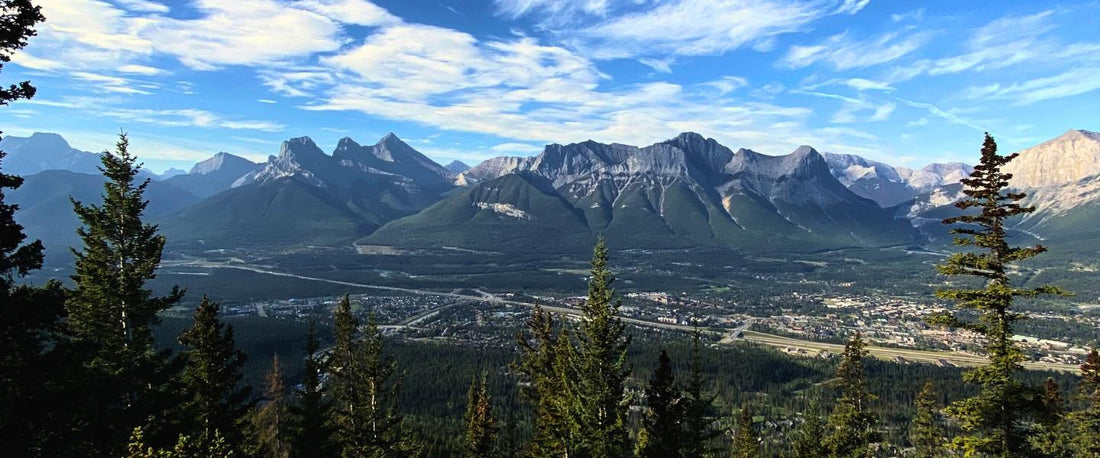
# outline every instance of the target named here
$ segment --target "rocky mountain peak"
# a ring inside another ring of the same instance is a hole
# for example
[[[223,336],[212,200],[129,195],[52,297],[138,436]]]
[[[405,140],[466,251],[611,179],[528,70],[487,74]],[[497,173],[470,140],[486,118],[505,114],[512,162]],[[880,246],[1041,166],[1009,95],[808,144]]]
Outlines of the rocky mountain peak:
[[[27,144],[40,148],[67,150],[71,148],[67,141],[60,135],[55,133],[34,132],[31,136],[27,138]]]
[[[457,175],[471,169],[470,166],[463,162],[458,160],[454,160],[443,167],[452,173]]]
[[[194,175],[204,175],[224,170],[230,169],[235,172],[241,170],[247,170],[255,167],[255,164],[248,160],[232,154],[224,152],[219,152],[210,158],[196,164],[192,167],[188,173]]]
[[[1071,129],[1058,137],[1030,148],[1020,151],[1018,157],[1004,167],[1005,172],[1013,174],[1012,185],[1023,188],[1034,188],[1061,185],[1074,182],[1086,177],[1100,174],[1100,134],[1093,132],[1075,129]]]
[[[290,159],[299,156],[306,156],[325,155],[312,139],[306,136],[289,139],[283,142],[280,147],[280,151],[278,157],[280,159]]]

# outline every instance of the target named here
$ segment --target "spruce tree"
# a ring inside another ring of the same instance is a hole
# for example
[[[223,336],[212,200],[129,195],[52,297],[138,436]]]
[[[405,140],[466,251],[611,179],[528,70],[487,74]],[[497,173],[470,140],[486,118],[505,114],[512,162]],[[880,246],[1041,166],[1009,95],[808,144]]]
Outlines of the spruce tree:
[[[84,245],[82,250],[73,250],[76,259],[73,289],[67,298],[65,331],[85,366],[83,385],[86,390],[80,404],[71,406],[80,418],[70,436],[72,441],[84,441],[81,447],[94,455],[116,455],[125,448],[129,434],[134,427],[146,425],[150,436],[168,440],[163,424],[167,421],[165,413],[175,405],[171,380],[177,369],[168,362],[168,351],[156,351],[151,330],[158,321],[157,314],[177,303],[183,292],[175,287],[167,296],[154,296],[144,283],[154,278],[166,239],[157,233],[157,226],[145,223],[141,217],[148,203],[142,196],[150,181],[135,183],[141,164],[129,153],[127,136],[121,133],[115,151],[105,151],[101,156],[103,174],[107,177],[101,205],[87,205],[73,200],[74,210],[83,226],[77,232]]]
[[[322,382],[322,365],[320,351],[320,342],[316,330],[316,320],[310,319],[308,326],[305,351],[304,373],[300,388],[295,389],[297,399],[289,408],[293,428],[291,444],[291,455],[297,458],[305,458],[334,455],[333,438],[333,430],[334,412],[324,390],[325,386]]]
[[[827,434],[825,444],[831,457],[864,457],[873,455],[871,445],[879,440],[878,426],[878,418],[870,409],[870,402],[876,398],[867,390],[864,375],[863,358],[867,353],[860,333],[856,333],[846,344],[843,355],[836,372],[841,393],[826,426]]]
[[[641,457],[653,458],[676,457],[680,452],[681,406],[679,389],[676,384],[671,363],[666,351],[662,349],[659,356],[658,366],[654,370],[645,393],[646,397],[646,413],[642,420],[642,430],[640,434],[639,453]]]
[[[710,414],[713,404],[713,397],[704,394],[704,380],[702,357],[702,333],[696,325],[692,333],[692,346],[690,358],[690,372],[684,388],[684,393],[681,401],[683,405],[682,414],[682,428],[680,442],[681,458],[700,458],[712,452],[710,444],[721,432],[712,426]]]
[[[466,424],[466,431],[464,439],[465,455],[470,458],[492,458],[498,456],[499,451],[497,446],[498,432],[496,421],[493,416],[491,399],[488,390],[486,377],[483,375],[480,379],[472,382],[468,393],[467,407],[464,419]]]
[[[576,354],[572,361],[576,371],[574,428],[580,440],[580,456],[617,457],[631,454],[626,421],[627,408],[629,404],[624,388],[624,382],[629,370],[626,360],[626,352],[630,338],[624,334],[625,326],[617,315],[621,303],[615,299],[612,285],[614,278],[607,265],[607,247],[601,237],[593,251],[588,296],[581,308],[582,316],[577,332]]]
[[[1081,367],[1081,378],[1079,382],[1078,395],[1085,408],[1070,415],[1073,426],[1073,447],[1080,458],[1100,458],[1100,355],[1095,348],[1088,355],[1085,362]]]
[[[570,427],[569,411],[570,397],[567,387],[572,377],[569,361],[572,348],[564,327],[557,324],[550,313],[536,305],[525,327],[525,332],[520,332],[517,338],[521,353],[519,362],[514,365],[515,370],[523,375],[526,382],[522,388],[522,394],[534,405],[534,433],[528,448],[528,454],[534,457],[554,457],[574,454],[575,446]]]
[[[250,401],[251,387],[241,387],[242,369],[246,360],[245,354],[235,347],[233,327],[222,323],[218,316],[221,307],[204,296],[194,315],[194,325],[179,336],[179,343],[189,348],[184,353],[185,365],[181,378],[188,399],[184,405],[185,423],[189,424],[189,431],[200,448],[207,449],[214,445],[217,436],[224,437],[229,447],[239,451],[243,443],[242,431],[246,426],[246,415],[252,406]]]
[[[738,419],[734,436],[731,457],[736,458],[757,458],[761,457],[761,449],[760,442],[753,423],[753,416],[750,408],[746,406],[741,409]]]
[[[290,458],[289,430],[290,424],[282,368],[277,354],[272,357],[272,366],[265,378],[266,385],[264,395],[265,404],[253,416],[253,429],[256,440],[257,456],[268,458]]]
[[[330,373],[333,377],[336,412],[337,435],[343,457],[406,456],[417,453],[415,439],[403,427],[403,421],[396,408],[399,387],[396,377],[396,362],[390,357],[383,355],[383,340],[372,315],[369,319],[365,329],[361,335],[357,335],[359,323],[350,310],[350,298],[346,295],[334,313],[335,338],[336,342],[330,361]]]
[[[931,380],[927,380],[916,400],[916,413],[910,427],[910,440],[914,447],[914,456],[918,458],[934,458],[943,456],[944,452],[943,448],[944,436],[937,422],[936,416],[937,408],[937,395]]]
[[[815,398],[809,404],[803,415],[803,423],[792,433],[789,457],[794,458],[812,458],[825,456],[829,453],[823,442],[826,432],[824,419],[818,402]]]
[[[930,323],[964,329],[983,335],[990,364],[966,372],[963,380],[980,386],[981,390],[977,396],[953,403],[945,411],[959,423],[963,433],[954,439],[950,447],[961,453],[973,455],[1016,456],[1029,454],[1028,437],[1038,403],[1036,390],[1023,384],[1018,378],[1025,357],[1012,339],[1016,322],[1026,317],[1011,308],[1016,297],[1032,298],[1045,294],[1065,294],[1061,289],[1046,285],[1033,288],[1017,288],[1013,286],[1008,273],[1011,265],[1045,252],[1041,245],[1030,247],[1011,247],[1006,240],[1006,225],[1009,219],[1032,212],[1035,208],[1022,206],[1019,202],[1026,195],[1008,191],[1011,175],[1001,170],[1018,155],[998,156],[996,141],[986,133],[979,163],[969,177],[963,180],[965,198],[954,205],[969,213],[945,219],[943,224],[956,224],[954,243],[965,250],[950,257],[936,268],[942,275],[975,277],[985,283],[981,288],[948,288],[937,291],[939,298],[955,301],[960,308],[974,310],[979,314],[977,321],[969,321],[950,313],[931,317]]]

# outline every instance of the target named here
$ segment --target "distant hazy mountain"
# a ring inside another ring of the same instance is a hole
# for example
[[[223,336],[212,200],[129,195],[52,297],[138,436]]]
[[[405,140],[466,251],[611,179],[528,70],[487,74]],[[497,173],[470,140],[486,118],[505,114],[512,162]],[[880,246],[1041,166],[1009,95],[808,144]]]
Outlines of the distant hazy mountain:
[[[913,233],[907,222],[896,219],[872,201],[857,196],[832,176],[824,158],[810,147],[802,147],[787,156],[768,156],[744,149],[735,152],[698,134],[686,133],[667,141],[642,148],[628,145],[588,142],[566,145],[550,145],[536,158],[493,158],[462,174],[474,183],[467,190],[447,198],[420,213],[387,224],[361,243],[424,246],[460,246],[487,249],[559,249],[602,234],[620,248],[668,248],[706,245],[762,250],[782,246],[791,249],[813,249],[821,247],[883,245],[914,242]]]
[[[159,174],[155,174],[155,179],[159,180],[163,180],[171,178],[176,176],[183,175],[187,174],[187,171],[180,169],[174,168],[170,168]]]
[[[10,192],[10,201],[20,206],[15,219],[25,227],[28,237],[42,240],[51,259],[69,259],[68,247],[79,247],[79,240],[76,234],[79,222],[71,207],[70,197],[85,203],[100,203],[105,179],[99,174],[84,174],[61,170],[49,170],[24,177],[25,181],[19,189]],[[145,197],[150,201],[144,215],[154,219],[200,201],[198,197],[163,181],[152,181],[146,191]]]
[[[278,155],[235,180],[230,189],[212,196],[196,205],[164,218],[162,227],[176,242],[226,246],[251,245],[295,245],[351,241],[396,218],[412,214],[437,201],[441,193],[451,189],[449,172],[390,133],[374,146],[363,146],[348,137],[340,140],[333,155],[327,155],[307,136],[284,141]]]
[[[444,168],[453,174],[456,175],[466,171],[470,169],[470,166],[463,162],[458,160],[455,160],[444,166]]]
[[[248,173],[258,169],[259,165],[248,160],[225,152],[221,152],[208,159],[196,164],[188,173],[172,177],[164,181],[200,197],[205,198],[230,188],[233,183]]]
[[[825,157],[831,172],[838,180],[858,195],[874,200],[883,208],[891,207],[910,200],[939,186],[955,183],[969,175],[972,170],[970,166],[961,163],[931,164],[919,170],[896,167],[880,162],[869,160],[855,155],[826,153]]]
[[[98,154],[81,151],[71,147],[63,137],[57,134],[36,132],[29,137],[6,136],[0,143],[0,150],[6,151],[7,155],[3,160],[2,167],[3,172],[25,176],[48,170],[65,170],[81,173],[95,174],[99,173],[97,168],[100,164],[100,159]]]

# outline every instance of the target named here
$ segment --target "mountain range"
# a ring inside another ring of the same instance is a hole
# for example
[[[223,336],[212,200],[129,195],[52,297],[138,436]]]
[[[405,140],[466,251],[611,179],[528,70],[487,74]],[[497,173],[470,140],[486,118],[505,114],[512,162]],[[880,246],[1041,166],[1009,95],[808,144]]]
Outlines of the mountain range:
[[[962,179],[973,169],[962,163],[932,164],[916,171],[852,155],[823,153],[805,145],[784,156],[770,156],[747,149],[733,150],[699,134],[687,133],[646,147],[592,142],[547,145],[537,157],[494,157],[471,168],[459,161],[442,167],[391,133],[372,145],[362,145],[349,138],[341,139],[331,154],[325,154],[309,137],[290,138],[262,165],[223,152],[197,164],[187,173],[167,175],[149,186],[150,216],[176,246],[212,248],[356,244],[434,248],[451,247],[480,250],[560,252],[582,250],[599,234],[618,248],[659,249],[722,247],[745,251],[806,251],[848,247],[907,246],[942,242],[948,238],[938,219],[955,211],[951,204],[960,197]],[[1022,152],[1011,165],[1014,185],[1027,190],[1038,211],[1014,223],[1014,228],[1041,238],[1097,232],[1090,218],[1100,215],[1100,134],[1070,129],[1066,134]],[[18,217],[32,235],[64,247],[75,243],[76,224],[67,197],[96,202],[103,180],[92,172],[97,155],[75,150],[56,134],[35,134],[28,138],[8,137],[0,146],[10,153],[3,170],[27,175],[26,185],[11,196],[21,207]]]

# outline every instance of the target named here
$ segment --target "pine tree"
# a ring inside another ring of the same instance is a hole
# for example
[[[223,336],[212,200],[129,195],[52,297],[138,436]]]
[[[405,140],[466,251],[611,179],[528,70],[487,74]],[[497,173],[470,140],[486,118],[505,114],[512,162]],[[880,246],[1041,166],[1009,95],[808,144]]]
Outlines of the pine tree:
[[[624,333],[626,327],[618,317],[619,301],[615,300],[612,285],[614,278],[607,266],[607,248],[602,237],[594,247],[588,296],[581,308],[582,316],[576,338],[577,342],[575,357],[572,361],[576,372],[574,428],[580,440],[580,455],[602,457],[628,456],[631,452],[626,422],[626,413],[629,403],[624,388],[624,382],[629,370],[626,360],[626,350],[630,340]]]
[[[704,394],[704,381],[702,358],[702,333],[696,325],[692,334],[692,345],[690,367],[690,372],[684,388],[682,417],[682,427],[680,443],[681,457],[686,458],[700,458],[712,452],[710,444],[721,432],[712,426],[712,422],[709,415],[713,405],[713,398]]]
[[[861,335],[857,332],[847,343],[836,373],[841,394],[827,423],[827,435],[825,443],[831,457],[863,457],[872,455],[871,445],[879,440],[879,434],[877,430],[878,417],[871,412],[869,404],[876,397],[867,391],[864,375],[863,357],[867,354]]]
[[[74,210],[84,226],[77,230],[84,246],[81,251],[72,250],[76,258],[74,281],[76,288],[70,292],[66,305],[67,318],[65,331],[87,370],[82,374],[85,392],[80,405],[71,406],[80,418],[69,438],[89,453],[100,455],[114,455],[122,452],[132,428],[147,425],[154,438],[167,420],[165,414],[175,403],[171,381],[178,369],[169,363],[167,351],[156,351],[151,330],[158,321],[157,314],[181,300],[182,291],[175,287],[167,296],[155,297],[144,283],[154,278],[166,239],[157,233],[157,226],[144,223],[142,215],[148,203],[142,198],[149,181],[134,184],[141,165],[128,150],[128,138],[122,133],[114,151],[102,153],[102,170],[106,179],[102,205],[86,205],[73,200]]]
[[[955,204],[961,210],[979,209],[979,214],[972,213],[945,219],[944,224],[960,224],[951,231],[956,235],[954,242],[967,250],[952,255],[936,268],[942,275],[976,277],[986,282],[983,288],[953,288],[936,291],[939,297],[957,302],[959,307],[978,311],[978,321],[967,321],[954,314],[944,314],[931,318],[929,323],[965,329],[983,335],[990,364],[964,373],[964,380],[979,385],[982,391],[977,396],[953,403],[945,411],[959,422],[963,433],[952,442],[952,449],[965,454],[986,454],[996,456],[1019,456],[1028,454],[1029,419],[1035,412],[1037,392],[1017,379],[1025,357],[1012,340],[1015,323],[1026,316],[1011,309],[1015,297],[1030,298],[1045,294],[1066,294],[1052,285],[1023,289],[1013,287],[1008,274],[1010,265],[1045,252],[1045,247],[1011,247],[1006,240],[1006,219],[1032,212],[1034,208],[1018,204],[1026,195],[1007,191],[1012,174],[1002,173],[1002,167],[1018,155],[998,156],[995,140],[986,133],[980,161],[969,178],[962,180],[966,197]]]
[[[753,424],[753,416],[750,408],[746,406],[742,408],[739,416],[733,441],[733,449],[731,457],[736,458],[759,458],[761,454],[760,442]]]
[[[213,446],[216,435],[221,435],[232,449],[240,450],[243,440],[240,432],[245,426],[245,417],[252,405],[248,400],[251,394],[251,387],[241,387],[242,369],[246,360],[245,354],[235,347],[233,327],[221,322],[218,316],[221,307],[204,296],[194,315],[194,325],[179,336],[179,343],[189,348],[184,354],[186,362],[181,379],[189,398],[184,405],[184,411],[190,425],[190,430],[199,446],[205,449]]]
[[[333,393],[337,404],[336,419],[337,433],[343,457],[405,456],[417,453],[415,439],[403,427],[403,421],[396,409],[399,386],[396,380],[396,362],[382,353],[382,337],[372,315],[361,336],[356,336],[358,321],[351,312],[349,296],[345,296],[334,313],[335,340],[330,369],[335,387]]]
[[[642,421],[642,430],[639,436],[645,439],[639,443],[640,456],[651,458],[676,457],[680,452],[681,407],[679,390],[676,384],[671,363],[666,351],[661,349],[658,365],[651,376],[649,385],[645,392],[647,408],[646,413]]]
[[[492,405],[486,378],[483,374],[480,381],[476,380],[471,384],[468,394],[467,410],[464,418],[466,423],[465,446],[465,456],[472,458],[490,458],[498,456],[498,450],[497,446],[498,432],[495,419],[492,412]]]
[[[814,458],[826,456],[828,452],[823,442],[826,432],[823,416],[816,398],[810,402],[803,416],[804,422],[792,433],[791,448],[788,456],[792,458]]]
[[[915,449],[914,457],[923,458],[933,458],[943,456],[943,448],[944,436],[937,423],[936,417],[937,405],[936,394],[932,381],[928,380],[919,394],[916,401],[916,414],[910,426],[910,439]]]
[[[316,330],[316,320],[310,319],[308,326],[305,351],[304,373],[301,387],[296,390],[297,400],[289,408],[293,426],[293,435],[291,447],[291,455],[297,458],[305,458],[335,455],[332,426],[334,414],[331,404],[325,396],[325,387],[322,382],[322,367],[319,341]]]
[[[265,378],[266,384],[264,395],[266,402],[253,417],[253,428],[257,443],[257,456],[268,458],[288,458],[290,454],[290,446],[288,442],[289,433],[289,416],[281,365],[277,354],[272,357],[272,366]]]
[[[1078,457],[1087,458],[1100,458],[1100,355],[1094,348],[1088,355],[1085,362],[1081,367],[1081,378],[1079,382],[1078,395],[1085,406],[1081,411],[1073,412],[1070,416],[1073,426],[1073,443]]]
[[[570,396],[567,387],[568,381],[573,379],[569,362],[572,348],[568,335],[563,326],[557,325],[550,313],[536,305],[525,327],[526,332],[521,332],[517,338],[521,353],[520,361],[513,368],[524,376],[527,382],[521,392],[534,406],[534,435],[529,445],[528,454],[534,457],[554,457],[575,454],[570,452],[576,449],[570,428],[569,412]]]

